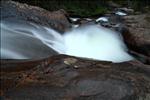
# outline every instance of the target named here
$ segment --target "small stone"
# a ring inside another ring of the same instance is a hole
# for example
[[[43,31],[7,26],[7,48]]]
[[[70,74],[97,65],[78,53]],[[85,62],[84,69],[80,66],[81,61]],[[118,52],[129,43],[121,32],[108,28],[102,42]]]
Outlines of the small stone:
[[[76,66],[75,64],[74,68],[78,68],[80,66]]]
[[[76,63],[77,61],[77,59],[73,58],[66,58],[65,60],[64,58],[64,63],[68,65],[71,65]]]

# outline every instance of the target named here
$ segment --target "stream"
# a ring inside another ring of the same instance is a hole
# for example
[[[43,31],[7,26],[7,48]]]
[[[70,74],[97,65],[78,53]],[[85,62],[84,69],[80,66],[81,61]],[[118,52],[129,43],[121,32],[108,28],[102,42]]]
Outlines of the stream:
[[[47,57],[53,54],[63,54],[75,56],[80,57],[92,58],[93,59],[109,61],[116,62],[122,62],[132,60],[133,58],[129,53],[128,55],[128,50],[126,46],[120,33],[113,31],[98,24],[76,25],[72,25],[73,27],[62,34],[50,28],[32,23],[23,21],[9,21],[3,20],[5,21],[1,21],[1,58],[4,59],[37,59]],[[100,17],[95,21],[108,21],[108,19],[104,17]],[[76,21],[78,19],[72,18],[73,21]]]

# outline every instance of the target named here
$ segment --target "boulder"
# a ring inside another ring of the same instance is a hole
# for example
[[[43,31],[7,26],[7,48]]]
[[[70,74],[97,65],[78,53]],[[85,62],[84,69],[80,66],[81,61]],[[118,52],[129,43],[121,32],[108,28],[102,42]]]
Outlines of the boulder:
[[[10,61],[9,64],[4,61],[5,60],[1,61],[2,67],[2,71],[0,72],[1,76],[0,75],[1,83],[1,97],[5,99],[14,100],[53,100],[150,100],[150,67],[141,63],[137,61],[133,61],[120,63],[115,63],[102,61],[98,61],[94,60],[63,55],[58,55],[48,58],[37,61],[27,61],[29,62],[21,61]],[[11,66],[15,69],[16,66],[16,70],[10,70]],[[17,68],[22,68],[18,70]]]
[[[142,15],[133,15],[125,16],[123,17],[124,21],[124,25],[125,25],[123,34],[124,40],[130,49],[136,52],[146,56],[149,58],[150,56],[150,14],[144,14]]]
[[[64,32],[67,29],[71,27],[71,26],[66,16],[68,16],[66,12],[63,9],[56,11],[51,12],[44,9],[38,7],[32,6],[25,4],[20,3],[8,0],[7,2],[7,0],[3,0],[1,3],[1,20],[20,20],[27,21],[42,25],[49,27],[51,27],[55,29],[60,32]]]
[[[125,40],[129,45],[134,46],[132,47],[136,49],[137,48],[138,48],[137,51],[141,52],[146,55],[149,56],[150,56],[150,16],[149,14],[145,14],[143,15],[136,15],[126,16],[124,17],[124,21],[128,31],[128,33],[124,33],[123,35],[125,36],[126,34]]]
[[[149,64],[150,64],[150,14],[148,13],[146,14],[134,15],[120,16],[114,15],[112,14],[108,16],[109,18],[109,22],[107,26],[109,26],[109,28],[119,32],[122,33],[124,40],[129,49],[129,52],[134,55],[144,63]]]
[[[134,13],[134,9],[124,7],[122,8],[117,8],[116,10],[125,12],[129,14],[133,14]]]

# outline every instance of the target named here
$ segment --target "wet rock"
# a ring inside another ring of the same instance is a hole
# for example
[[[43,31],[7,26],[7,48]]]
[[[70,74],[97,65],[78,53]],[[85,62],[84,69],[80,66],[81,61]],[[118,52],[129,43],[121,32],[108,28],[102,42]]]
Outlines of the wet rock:
[[[28,4],[23,4],[16,2],[8,0],[8,1],[3,0],[1,3],[1,16],[2,14],[1,19],[4,20],[11,20],[9,19],[14,20],[22,20],[36,23],[42,25],[49,27],[51,27],[61,32],[63,32],[71,26],[66,16],[67,16],[67,13],[63,10],[61,10],[50,12],[44,9],[38,7],[32,6],[26,5]]]
[[[124,19],[124,25],[126,26],[126,30],[123,33],[124,39],[127,44],[129,47],[130,48],[135,51],[139,53],[141,53],[145,55],[146,56],[150,57],[150,15],[148,14],[145,14],[141,15],[131,15],[123,17]]]
[[[134,12],[134,10],[130,8],[122,7],[124,8],[117,8],[116,10],[122,11],[128,14],[133,14]]]
[[[139,100],[139,98],[145,100],[149,100],[150,90],[150,67],[143,64],[137,61],[133,61],[120,63],[114,63],[102,61],[98,61],[94,60],[74,57],[70,56],[62,55],[58,55],[49,58],[33,62],[29,64],[30,61],[26,62],[26,66],[30,65],[28,66],[35,65],[30,68],[25,70],[26,69],[17,70],[8,70],[11,66],[15,69],[15,66],[18,66],[18,61],[10,64],[9,63],[9,67],[4,67],[8,65],[6,62],[2,61],[2,69],[5,68],[5,70],[1,71],[1,77],[0,75],[1,82],[1,86],[2,86],[1,90],[3,94],[2,97],[6,99],[13,100],[42,100]],[[19,64],[20,67],[26,67],[21,64]],[[63,62],[65,61],[69,62],[69,64]],[[73,67],[78,65],[78,68]],[[24,61],[19,62],[24,63]]]
[[[95,21],[93,19],[87,18],[75,18],[73,19],[75,20],[70,22],[74,25],[84,25],[91,24],[95,24]]]
[[[141,53],[139,53],[135,51],[130,50],[129,53],[133,55],[134,57],[140,61],[145,64],[150,64],[150,57],[145,55]]]
[[[150,64],[149,61],[150,63],[150,15],[149,13],[147,14],[135,15],[119,16],[113,14],[107,15],[109,22],[106,24],[101,24],[105,27],[107,27],[118,32],[122,33],[124,40],[127,45],[129,49],[129,51],[131,51],[133,55],[137,57],[142,62],[146,64]]]

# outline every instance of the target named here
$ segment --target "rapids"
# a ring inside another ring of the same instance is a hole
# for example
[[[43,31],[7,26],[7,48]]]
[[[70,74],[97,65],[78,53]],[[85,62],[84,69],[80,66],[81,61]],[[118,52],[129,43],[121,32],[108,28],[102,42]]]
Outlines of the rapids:
[[[122,36],[118,33],[109,29],[103,27],[99,25],[86,25],[77,27],[73,27],[72,29],[67,31],[63,34],[61,34],[54,30],[50,28],[28,22],[14,21],[15,22],[5,21],[1,21],[1,59],[36,59],[44,57],[48,57],[50,55],[57,54],[61,54],[74,55],[72,56],[91,58],[101,60],[116,62],[122,62],[126,61],[131,60],[134,58],[126,52],[128,51],[128,50],[123,40]]]

